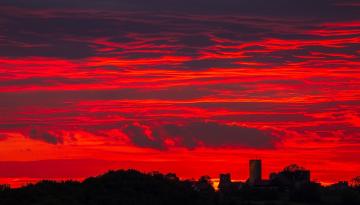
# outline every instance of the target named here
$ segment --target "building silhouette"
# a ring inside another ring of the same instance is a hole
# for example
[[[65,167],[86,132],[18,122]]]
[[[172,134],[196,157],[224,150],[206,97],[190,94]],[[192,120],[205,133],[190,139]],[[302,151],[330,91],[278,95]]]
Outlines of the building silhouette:
[[[295,164],[290,165],[286,167],[281,171],[276,173],[276,172],[270,174],[269,179],[262,179],[262,161],[259,159],[253,159],[249,161],[249,177],[247,181],[243,182],[239,181],[235,182],[232,181],[230,173],[223,173],[219,175],[219,181],[218,188],[221,193],[230,193],[244,188],[249,186],[254,188],[268,190],[276,190],[279,188],[285,189],[294,188],[300,188],[311,184],[310,171],[306,169]],[[333,186],[335,190],[336,189],[343,189],[348,186],[344,181]]]
[[[249,163],[249,181],[248,181],[250,185],[254,185],[258,184],[262,182],[262,169],[261,160],[250,160]]]

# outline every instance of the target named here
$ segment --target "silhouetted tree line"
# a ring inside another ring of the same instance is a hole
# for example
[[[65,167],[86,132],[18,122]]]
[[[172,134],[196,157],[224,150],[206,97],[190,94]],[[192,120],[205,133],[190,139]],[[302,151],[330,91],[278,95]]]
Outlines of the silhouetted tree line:
[[[122,170],[118,171],[111,171],[101,176],[88,178],[82,182],[72,181],[55,182],[53,181],[42,181],[35,184],[30,184],[20,188],[12,189],[8,186],[4,185],[0,185],[0,205],[7,205],[98,205],[146,205],[150,204],[163,205],[207,205],[258,204],[312,204],[342,204],[353,205],[360,204],[360,183],[354,186],[339,190],[335,190],[323,187],[316,183],[307,183],[300,186],[287,188],[275,187],[253,187],[245,184],[242,188],[234,187],[226,190],[216,191],[213,187],[209,176],[203,176],[198,181],[186,180],[180,180],[176,175],[171,173],[166,175],[156,172],[146,174],[133,170]]]

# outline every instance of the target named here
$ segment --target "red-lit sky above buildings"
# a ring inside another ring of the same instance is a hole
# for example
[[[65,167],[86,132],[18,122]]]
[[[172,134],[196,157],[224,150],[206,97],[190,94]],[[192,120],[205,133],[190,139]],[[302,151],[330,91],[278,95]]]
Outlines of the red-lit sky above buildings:
[[[198,177],[205,174],[215,177],[221,172],[229,172],[237,179],[246,179],[248,175],[247,163],[250,158],[262,158],[264,166],[264,176],[294,162],[312,170],[312,179],[324,182],[349,180],[360,172],[360,1],[334,0],[305,0],[299,1],[277,0],[225,0],[221,1],[181,0],[131,0],[115,1],[75,0],[69,1],[51,0],[47,1],[3,0],[0,4],[0,183],[20,184],[29,180],[79,178],[98,174],[109,169],[134,168],[144,171],[174,172],[184,178]]]

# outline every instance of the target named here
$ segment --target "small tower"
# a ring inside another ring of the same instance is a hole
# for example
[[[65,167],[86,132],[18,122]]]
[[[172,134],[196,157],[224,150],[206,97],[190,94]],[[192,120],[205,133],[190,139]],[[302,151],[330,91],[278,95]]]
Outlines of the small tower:
[[[251,185],[255,185],[259,183],[261,183],[262,179],[262,171],[261,160],[250,160],[249,163],[249,175],[250,173],[249,180],[249,184]]]

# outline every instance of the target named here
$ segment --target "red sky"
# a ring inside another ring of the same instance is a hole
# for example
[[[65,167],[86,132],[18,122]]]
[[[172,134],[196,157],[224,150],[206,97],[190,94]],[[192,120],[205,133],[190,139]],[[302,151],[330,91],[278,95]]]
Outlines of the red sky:
[[[110,169],[133,168],[146,171],[176,172],[181,178],[196,178],[204,174],[216,178],[221,172],[230,172],[235,179],[246,179],[248,175],[248,159],[262,158],[265,179],[270,172],[278,171],[287,165],[295,163],[311,170],[312,180],[327,183],[350,179],[360,174],[360,5],[358,1],[319,0],[315,2],[308,0],[291,4],[284,0],[264,1],[227,0],[222,3],[210,0],[206,3],[199,1],[168,2],[157,0],[152,3],[140,0],[118,2],[113,0],[87,2],[83,0],[44,3],[40,1],[5,0],[0,5],[0,182],[18,186],[27,182],[42,179],[78,179],[102,173]]]

